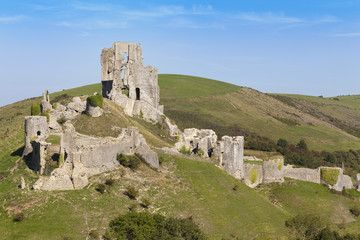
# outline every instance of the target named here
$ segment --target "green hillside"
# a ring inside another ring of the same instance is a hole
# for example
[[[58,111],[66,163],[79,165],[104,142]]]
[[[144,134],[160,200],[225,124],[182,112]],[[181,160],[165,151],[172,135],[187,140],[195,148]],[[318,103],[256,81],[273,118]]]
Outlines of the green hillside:
[[[176,121],[180,128],[196,127],[213,129],[220,135],[238,135],[243,130],[267,137],[275,141],[283,137],[291,143],[296,144],[303,138],[312,150],[325,150],[332,151],[337,150],[360,149],[360,141],[359,136],[347,130],[357,124],[359,130],[360,106],[359,97],[340,97],[340,101],[328,99],[313,98],[320,101],[334,102],[338,105],[322,106],[317,113],[318,105],[311,108],[307,105],[303,107],[293,104],[289,101],[284,101],[273,95],[268,95],[249,88],[237,86],[217,81],[188,76],[174,75],[159,75],[159,82],[161,93],[161,104],[165,105],[165,114]],[[324,107],[328,116],[332,116],[332,122],[318,117]],[[203,94],[204,89],[207,89],[208,94]],[[341,126],[334,122],[343,122]],[[181,82],[180,87],[177,82]]]
[[[39,178],[35,173],[27,169],[24,161],[20,158],[24,141],[24,117],[30,114],[30,105],[41,100],[37,97],[5,106],[0,108],[0,197],[2,204],[0,208],[0,239],[85,239],[92,229],[104,234],[110,220],[119,214],[129,211],[130,206],[137,205],[137,211],[147,211],[140,205],[146,197],[151,203],[148,211],[155,212],[174,217],[192,217],[210,239],[288,239],[289,233],[284,224],[287,219],[299,214],[314,214],[321,217],[332,229],[342,233],[359,233],[360,225],[359,217],[354,217],[348,210],[355,206],[360,207],[360,194],[355,191],[349,191],[352,197],[332,193],[324,186],[305,182],[289,180],[282,184],[267,184],[254,189],[249,188],[210,163],[196,161],[159,154],[162,164],[159,171],[154,171],[143,165],[136,172],[120,167],[114,171],[101,174],[90,179],[91,184],[83,190],[43,192],[17,189],[22,175],[29,187]],[[329,116],[333,107],[333,118],[341,121],[342,112],[347,110],[352,113],[348,115],[349,121],[342,121],[347,127],[359,115],[358,96],[339,97],[340,100],[302,96],[278,96],[264,94],[255,90],[208,79],[178,75],[159,75],[159,83],[161,90],[161,104],[165,104],[165,113],[182,128],[187,127],[212,128],[220,135],[228,134],[232,135],[239,134],[244,130],[268,137],[274,140],[283,137],[294,143],[304,138],[311,148],[328,150],[353,148],[360,149],[359,138],[326,120],[308,111],[313,104],[323,104],[317,114]],[[104,107],[106,114],[98,118],[81,116],[74,120],[74,125],[79,132],[96,136],[117,135],[116,129],[132,125],[137,126],[152,147],[170,146],[176,139],[166,136],[159,126],[147,123],[138,118],[130,118],[113,102],[105,100]],[[85,96],[101,91],[100,83],[50,94],[51,102],[69,102],[73,96]],[[95,190],[98,184],[110,178],[115,179],[114,187],[107,187],[107,193],[102,194]],[[138,200],[130,200],[124,193],[129,185],[140,191]],[[25,213],[25,220],[14,223],[13,216],[19,212]],[[331,107],[325,105],[335,102]],[[312,112],[318,108],[313,106]]]

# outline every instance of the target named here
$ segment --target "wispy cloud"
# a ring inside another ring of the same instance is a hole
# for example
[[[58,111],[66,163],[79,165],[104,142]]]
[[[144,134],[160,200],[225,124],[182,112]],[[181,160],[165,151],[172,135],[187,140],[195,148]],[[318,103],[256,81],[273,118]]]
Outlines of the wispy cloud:
[[[95,11],[110,11],[116,8],[113,6],[109,4],[98,4],[82,2],[77,1],[69,5],[73,8],[77,10]]]
[[[0,23],[6,24],[18,22],[23,20],[27,17],[20,15],[16,15],[18,16],[10,16],[4,17],[0,17]]]
[[[73,22],[75,21],[63,21],[58,24],[60,26],[72,28],[80,28],[89,30],[102,29],[116,29],[127,28],[128,26],[127,22],[121,21],[111,21],[100,19],[91,19],[78,22],[80,21]]]
[[[300,18],[294,17],[290,17],[283,14],[284,13],[276,14],[271,12],[263,13],[258,13],[251,12],[247,13],[241,13],[237,14],[234,18],[241,20],[258,23],[273,23],[288,24],[301,23],[305,21],[305,20]]]
[[[326,15],[324,16],[319,18],[315,20],[315,22],[322,23],[333,23],[341,21],[336,17],[331,15]]]
[[[225,27],[221,24],[215,23],[211,23],[201,24],[193,21],[189,19],[183,18],[173,18],[173,19],[169,21],[169,23],[164,26],[179,28],[198,29],[215,28],[220,29],[224,29]]]
[[[360,37],[360,32],[353,32],[351,33],[343,33],[333,34],[330,36],[337,37]]]

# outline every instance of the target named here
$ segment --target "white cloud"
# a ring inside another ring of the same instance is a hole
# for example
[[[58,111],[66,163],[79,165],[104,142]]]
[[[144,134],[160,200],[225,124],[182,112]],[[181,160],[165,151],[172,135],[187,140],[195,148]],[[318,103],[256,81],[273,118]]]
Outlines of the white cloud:
[[[11,23],[18,22],[26,18],[24,17],[26,16],[19,15],[17,16],[12,16],[4,17],[0,17],[0,23],[2,23],[6,24]]]
[[[333,34],[330,36],[339,37],[360,37],[360,32],[353,32],[351,33],[345,33]]]
[[[210,28],[223,29],[224,27],[222,24],[214,23],[201,24],[185,18],[174,18],[170,20],[168,24],[164,25],[170,27],[182,28],[195,29],[203,29]]]
[[[89,30],[102,29],[119,29],[127,28],[128,26],[127,22],[121,21],[110,21],[102,19],[88,19],[88,20],[72,22],[74,21],[62,21],[57,25],[72,28],[80,28]]]
[[[94,11],[109,11],[113,9],[114,9],[112,5],[106,4],[97,4],[82,2],[77,1],[69,5],[75,9],[79,10]]]
[[[249,13],[241,13],[235,16],[236,19],[238,19],[251,22],[264,23],[274,23],[287,24],[300,23],[304,22],[304,20],[296,17],[290,17],[286,16],[282,13],[278,14],[275,14],[271,12],[263,13],[257,13],[251,12]]]

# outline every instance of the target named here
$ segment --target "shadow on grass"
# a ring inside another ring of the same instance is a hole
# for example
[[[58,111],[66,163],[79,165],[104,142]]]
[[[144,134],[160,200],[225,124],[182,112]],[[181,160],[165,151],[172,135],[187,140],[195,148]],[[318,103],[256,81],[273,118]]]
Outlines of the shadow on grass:
[[[15,156],[22,157],[22,156],[25,146],[23,146],[21,147],[13,152],[12,151],[11,156]]]

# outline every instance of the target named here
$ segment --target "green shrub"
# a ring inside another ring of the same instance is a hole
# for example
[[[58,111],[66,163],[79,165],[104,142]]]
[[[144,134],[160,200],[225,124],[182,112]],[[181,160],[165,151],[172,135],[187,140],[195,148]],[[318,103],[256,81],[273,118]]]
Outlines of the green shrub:
[[[321,168],[321,179],[326,183],[332,186],[336,184],[338,180],[338,177],[340,173],[338,169],[325,168]]]
[[[129,91],[126,87],[125,89],[122,89],[122,94],[127,95],[128,97]]]
[[[132,211],[118,217],[109,222],[108,237],[115,239],[183,239],[202,240],[207,238],[201,231],[199,227],[193,222],[192,218],[181,219],[173,218],[167,218],[159,214],[154,214],[146,212],[134,212]]]
[[[57,103],[53,103],[52,105],[53,109],[56,109],[57,107]]]
[[[50,117],[48,112],[43,112],[42,111],[41,116],[46,116],[47,122],[51,121],[50,120]]]
[[[258,171],[254,168],[253,167],[250,171],[249,179],[252,184],[253,184],[257,181],[258,175]]]
[[[41,110],[40,104],[36,103],[33,103],[31,107],[31,115],[35,116],[40,114]]]
[[[167,118],[165,115],[161,115],[164,120]]]
[[[91,230],[89,233],[89,237],[92,239],[96,239],[96,240],[100,239],[100,234],[95,230]]]
[[[285,222],[285,226],[289,228],[291,233],[296,237],[293,239],[316,239],[316,237],[320,235],[324,228],[325,230],[325,225],[320,217],[311,215],[298,215],[294,217],[289,219]]]
[[[105,185],[112,186],[114,185],[115,181],[113,178],[108,178],[110,179],[106,179],[105,184]]]
[[[125,194],[131,199],[135,199],[137,198],[139,193],[137,189],[136,188],[132,186],[128,186],[126,189],[126,190]]]
[[[101,193],[102,194],[106,192],[106,186],[103,184],[98,184],[95,190]]]
[[[102,108],[103,106],[103,97],[100,95],[94,95],[87,98],[87,103],[95,107],[99,107]]]
[[[277,167],[279,171],[282,169],[283,165],[280,161]]]
[[[204,155],[205,154],[203,150],[202,150],[200,147],[198,151],[199,155]]]
[[[150,200],[148,198],[144,198],[142,201],[142,205],[144,208],[148,208],[151,204]]]
[[[134,211],[134,212],[138,209],[139,205],[137,202],[131,202],[131,203],[128,208],[130,211]]]
[[[140,164],[141,166],[142,158],[139,158],[139,155],[130,155],[118,154],[117,156],[117,160],[122,166],[127,167],[133,170],[134,171],[139,168]]]
[[[65,118],[66,117],[63,117],[59,119],[58,118],[57,122],[62,125],[63,124],[67,121]]]
[[[25,214],[22,212],[18,212],[20,213],[16,213],[13,218],[13,221],[18,222],[19,222],[25,219]]]
[[[352,206],[354,207],[350,208],[350,212],[355,216],[357,217],[360,216],[360,208],[357,206]]]
[[[143,113],[140,109],[140,112],[139,117],[142,118],[143,118]]]
[[[185,145],[184,145],[180,148],[179,152],[183,154],[190,155],[191,153],[191,147],[188,148],[190,149],[186,149]]]

